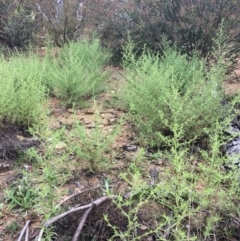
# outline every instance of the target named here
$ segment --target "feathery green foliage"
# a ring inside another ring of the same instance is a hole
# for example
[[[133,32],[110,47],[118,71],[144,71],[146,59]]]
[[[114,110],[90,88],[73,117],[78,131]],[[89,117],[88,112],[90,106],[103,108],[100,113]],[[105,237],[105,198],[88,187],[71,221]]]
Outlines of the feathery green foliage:
[[[219,65],[212,68],[208,71],[206,69],[206,62],[200,59],[195,55],[190,59],[185,55],[180,54],[175,48],[169,47],[166,43],[162,58],[145,49],[142,55],[137,58],[135,53],[133,44],[130,43],[126,48],[124,54],[123,63],[126,73],[127,82],[123,91],[123,97],[124,103],[130,113],[131,118],[138,128],[141,136],[152,146],[166,144],[165,137],[171,137],[177,134],[182,141],[195,140],[193,139],[204,137],[206,133],[206,129],[210,130],[217,120],[224,115],[221,102],[225,94],[220,87],[223,80],[223,67]],[[174,126],[181,126],[181,133],[174,133]]]
[[[109,53],[106,51],[100,48],[99,42],[97,40],[93,40],[91,43],[84,41],[76,43],[72,42],[64,46],[61,50],[58,57],[56,57],[53,61],[50,72],[50,85],[52,85],[53,91],[55,95],[63,100],[67,105],[72,105],[74,102],[77,106],[79,101],[93,96],[97,94],[103,90],[105,81],[107,80],[107,74],[103,70],[103,68],[106,64],[109,58]]]
[[[37,56],[30,53],[28,56],[20,53],[15,53],[7,60],[2,57],[1,59],[0,74],[0,85],[2,92],[0,96],[0,102],[1,106],[0,115],[0,120],[3,121],[4,120],[13,123],[19,124],[28,127],[41,122],[41,121],[46,115],[46,96],[47,92],[46,87],[42,84],[42,80],[44,77],[44,67],[41,63]]]

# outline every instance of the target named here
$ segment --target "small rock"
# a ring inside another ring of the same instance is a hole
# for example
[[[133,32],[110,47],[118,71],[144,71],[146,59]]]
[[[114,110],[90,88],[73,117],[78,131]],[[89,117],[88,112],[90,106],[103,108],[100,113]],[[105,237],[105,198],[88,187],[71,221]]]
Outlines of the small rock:
[[[86,126],[87,128],[91,129],[96,127],[95,124],[90,124]]]
[[[150,185],[155,185],[157,183],[159,174],[159,168],[155,166],[154,168],[149,171],[150,177],[151,178]]]
[[[0,171],[5,171],[10,170],[10,164],[6,163],[0,163]]]
[[[70,113],[74,113],[74,111],[75,110],[71,109],[66,110]]]
[[[232,125],[230,126],[229,127],[229,128],[225,130],[226,133],[232,135],[236,133],[239,133],[239,131],[238,127]]]
[[[125,199],[129,199],[132,195],[132,194],[133,193],[129,192],[125,194],[124,197]]]
[[[148,227],[144,225],[142,225],[141,224],[140,229],[145,231],[146,229],[147,231]]]
[[[23,165],[23,166],[27,171],[31,170],[31,166],[26,164]]]
[[[29,138],[19,135],[17,135],[17,138],[19,141],[26,142],[28,141],[29,142],[37,141],[39,139],[35,137],[29,137]]]
[[[79,181],[76,181],[75,183],[77,187],[80,187],[81,185]]]
[[[21,141],[25,141],[25,137],[21,136],[22,135],[17,135],[17,139]]]
[[[163,160],[158,160],[157,164],[160,166],[163,166],[164,164]]]
[[[134,145],[124,145],[123,148],[124,151],[137,151],[138,147]]]
[[[153,241],[153,238],[152,237],[148,237],[147,240],[148,241]]]
[[[187,223],[186,227],[189,231],[191,228],[192,227],[188,224]]]
[[[59,142],[55,147],[56,150],[62,150],[66,148],[67,146],[65,142]]]
[[[93,109],[89,109],[85,111],[85,114],[90,114],[88,115],[93,114],[94,114],[95,111]]]
[[[109,124],[113,124],[117,122],[117,119],[113,118],[112,119],[108,119],[108,122]]]

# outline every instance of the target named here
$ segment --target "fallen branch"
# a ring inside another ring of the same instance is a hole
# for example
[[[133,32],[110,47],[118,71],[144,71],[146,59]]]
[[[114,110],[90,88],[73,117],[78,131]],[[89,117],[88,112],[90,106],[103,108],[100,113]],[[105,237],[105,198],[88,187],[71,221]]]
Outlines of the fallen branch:
[[[78,226],[76,231],[75,232],[74,237],[73,235],[72,241],[78,241],[78,239],[82,230],[83,227],[87,218],[93,207],[92,207],[88,209],[84,212],[84,213]]]
[[[29,225],[31,221],[32,220],[28,220],[25,225],[21,232],[19,237],[17,241],[21,241],[26,231],[26,235],[25,240],[29,240],[27,239],[29,235],[28,231],[29,233]]]
[[[39,234],[37,241],[41,241],[44,231],[44,228],[42,228]]]
[[[67,197],[58,204],[55,208],[57,209],[65,202],[83,193],[87,191],[90,191],[98,188],[101,187],[100,185],[95,187],[87,189],[86,189],[82,191],[75,193]]]
[[[111,200],[117,198],[117,195],[114,195],[110,196],[104,196],[95,200],[95,201],[89,203],[89,204],[82,206],[70,209],[70,210],[63,213],[49,220],[44,223],[39,235],[37,241],[41,241],[44,231],[44,229],[48,227],[60,219],[72,213],[87,209],[84,214],[78,227],[75,234],[77,233],[78,229],[80,229],[80,231],[78,235],[80,235],[80,234],[82,227],[80,226],[83,226],[89,213],[92,209],[93,207],[97,207],[98,206],[104,202],[108,200]],[[18,241],[20,241],[19,239]]]
[[[29,225],[28,225],[26,230],[25,241],[29,241]]]
[[[49,220],[42,226],[47,227],[48,227],[61,218],[62,218],[70,214],[78,211],[87,209],[93,206],[98,206],[102,203],[108,200],[116,198],[117,196],[113,195],[115,196],[106,196],[99,198],[96,200],[86,205],[75,208],[70,209],[70,210],[63,213]]]

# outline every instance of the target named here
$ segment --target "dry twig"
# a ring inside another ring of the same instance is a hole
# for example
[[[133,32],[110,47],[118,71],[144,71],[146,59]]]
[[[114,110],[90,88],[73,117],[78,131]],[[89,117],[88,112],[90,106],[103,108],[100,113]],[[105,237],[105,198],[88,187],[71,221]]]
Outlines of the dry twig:
[[[78,226],[76,231],[75,232],[74,237],[73,235],[72,241],[78,241],[78,239],[79,237],[85,222],[87,218],[93,207],[92,207],[88,209],[87,209],[84,213]]]
[[[37,241],[41,241],[44,231],[44,229],[48,227],[60,219],[72,213],[87,209],[84,214],[75,233],[75,234],[79,236],[81,232],[82,227],[84,224],[89,213],[92,209],[93,207],[97,207],[98,206],[104,202],[108,200],[111,200],[117,198],[117,195],[114,195],[110,196],[104,196],[95,200],[95,201],[89,203],[89,204],[82,206],[70,209],[70,210],[63,213],[47,221],[46,221],[41,230]],[[80,230],[80,232],[77,231]]]
[[[17,241],[21,241],[26,231],[26,233],[25,240],[28,241],[29,239],[28,240],[29,234],[29,225],[31,221],[32,220],[28,220],[25,225],[21,232],[19,237]]]
[[[28,225],[26,230],[25,241],[29,241],[29,225]]]
[[[95,187],[87,189],[86,189],[82,191],[75,193],[67,197],[63,200],[57,205],[56,206],[55,208],[57,209],[65,202],[83,193],[87,191],[95,190],[96,189],[102,186],[100,186],[100,185]]]

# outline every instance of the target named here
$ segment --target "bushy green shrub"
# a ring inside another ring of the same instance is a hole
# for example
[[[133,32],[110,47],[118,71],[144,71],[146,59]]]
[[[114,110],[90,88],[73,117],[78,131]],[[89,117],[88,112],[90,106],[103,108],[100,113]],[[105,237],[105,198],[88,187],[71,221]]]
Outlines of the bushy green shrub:
[[[5,121],[22,125],[28,127],[41,122],[45,116],[46,112],[46,96],[47,92],[45,87],[42,83],[43,76],[44,70],[44,66],[38,58],[32,54],[28,55],[18,54],[16,53],[7,60],[2,57],[1,59],[0,74],[1,75],[0,82],[1,90],[3,90],[0,96],[0,102],[1,106],[0,115],[0,121]]]
[[[64,46],[60,51],[58,57],[54,59],[52,64],[50,76],[51,78],[49,82],[53,89],[53,93],[58,97],[65,101],[67,105],[71,105],[75,102],[78,106],[78,102],[81,98],[83,100],[92,96],[93,96],[103,90],[105,81],[107,80],[107,74],[103,70],[103,68],[107,62],[109,58],[109,53],[100,48],[98,40],[94,40],[90,43],[86,41],[76,43],[72,42]]]
[[[123,97],[124,103],[130,113],[131,119],[136,125],[141,136],[150,145],[158,145],[167,144],[166,137],[170,137],[178,135],[181,140],[187,141],[197,139],[205,136],[206,129],[210,130],[212,126],[218,119],[223,117],[223,108],[221,102],[223,99],[224,93],[221,88],[221,84],[223,80],[224,67],[218,65],[211,68],[208,72],[206,69],[206,62],[203,60],[199,60],[196,54],[189,60],[186,55],[181,55],[177,50],[166,45],[162,58],[153,54],[149,51],[145,49],[143,54],[137,59],[133,50],[134,46],[129,44],[124,53],[124,66],[126,70],[126,76],[127,80],[123,92]],[[174,133],[174,127],[181,126],[180,133]]]

